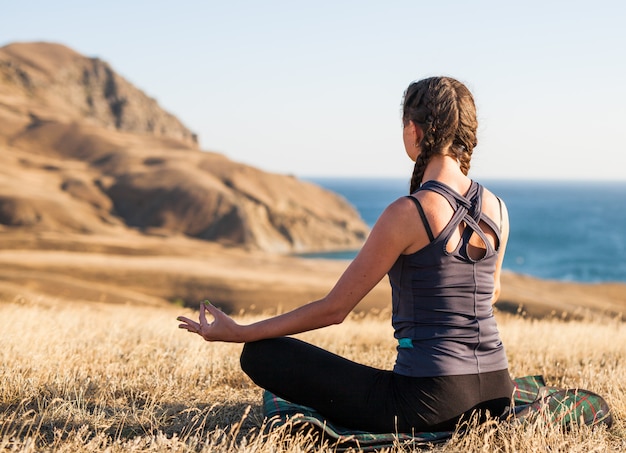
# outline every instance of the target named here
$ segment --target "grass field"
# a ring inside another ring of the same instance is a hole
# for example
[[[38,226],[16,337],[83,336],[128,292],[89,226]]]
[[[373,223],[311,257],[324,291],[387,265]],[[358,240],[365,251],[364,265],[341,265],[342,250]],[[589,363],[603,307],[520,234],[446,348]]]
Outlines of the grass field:
[[[128,305],[98,304],[43,304],[27,300],[0,304],[0,451],[119,452],[257,452],[261,453],[321,451],[305,437],[278,431],[265,436],[259,434],[262,427],[261,392],[239,369],[240,344],[210,344],[177,328],[176,315],[192,312],[175,306],[156,308]],[[500,313],[499,321],[513,376],[542,374],[550,385],[585,388],[603,395],[611,406],[615,422],[611,429],[578,427],[566,432],[538,422],[525,427],[494,423],[476,427],[466,436],[456,436],[445,445],[433,446],[432,451],[453,452],[626,451],[626,396],[626,330],[622,321],[592,321],[528,320]],[[348,319],[344,324],[299,336],[322,347],[370,365],[389,368],[393,365],[395,347],[387,313]],[[399,445],[391,451],[412,451]]]

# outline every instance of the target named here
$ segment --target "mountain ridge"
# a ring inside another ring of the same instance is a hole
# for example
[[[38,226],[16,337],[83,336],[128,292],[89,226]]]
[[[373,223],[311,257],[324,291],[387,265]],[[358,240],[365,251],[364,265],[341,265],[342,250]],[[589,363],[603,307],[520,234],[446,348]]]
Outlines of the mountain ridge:
[[[28,112],[33,122],[49,117],[62,118],[66,120],[87,120],[101,126],[127,132],[143,133],[170,138],[175,138],[191,148],[198,148],[197,135],[187,129],[175,116],[161,109],[156,101],[115,72],[108,63],[97,57],[86,57],[61,44],[38,42],[40,43],[16,43],[0,48],[0,71],[4,76],[5,82],[12,82],[12,89],[18,90],[32,98],[35,102],[30,105],[34,111]],[[46,111],[46,107],[55,109],[54,113]]]
[[[120,234],[129,229],[151,234],[185,236],[253,249],[283,253],[357,248],[369,230],[356,210],[344,199],[311,183],[287,175],[273,174],[231,160],[222,154],[199,150],[197,136],[172,115],[162,110],[154,100],[120,76],[102,59],[85,57],[62,44],[40,43],[13,43],[0,49],[0,183],[0,226],[35,231],[61,231],[106,234]]]

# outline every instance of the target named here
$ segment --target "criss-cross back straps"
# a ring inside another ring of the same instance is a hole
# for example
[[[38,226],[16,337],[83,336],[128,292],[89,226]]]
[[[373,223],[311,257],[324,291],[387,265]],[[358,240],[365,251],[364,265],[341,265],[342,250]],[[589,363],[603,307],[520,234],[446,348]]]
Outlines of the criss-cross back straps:
[[[485,221],[494,231],[499,239],[499,232],[497,232],[497,228],[489,218],[482,215],[482,196],[483,187],[473,180],[466,198],[445,184],[435,180],[431,180],[423,184],[419,190],[429,190],[439,194],[447,200],[455,211],[451,219],[442,232],[442,236],[457,227],[463,221],[467,225],[462,235],[462,240],[466,243],[474,232],[479,236],[486,246],[494,250],[479,224],[481,220]],[[423,220],[428,229],[430,229],[425,219]]]

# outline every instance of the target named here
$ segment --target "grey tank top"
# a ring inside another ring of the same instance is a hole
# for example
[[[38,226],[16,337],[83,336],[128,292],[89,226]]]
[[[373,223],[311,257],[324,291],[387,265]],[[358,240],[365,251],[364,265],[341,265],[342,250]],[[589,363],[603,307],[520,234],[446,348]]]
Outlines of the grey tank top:
[[[508,363],[493,314],[491,301],[494,289],[494,276],[500,239],[500,228],[490,219],[481,213],[483,187],[473,180],[466,197],[462,196],[448,186],[437,181],[427,181],[418,190],[430,190],[440,194],[447,199],[455,211],[450,221],[441,233],[426,246],[413,254],[400,256],[388,273],[392,289],[392,301],[393,307],[392,322],[398,342],[397,355],[394,371],[405,376],[424,377],[475,374],[508,369]],[[474,260],[467,252],[468,243],[473,232],[479,235],[486,245],[486,253],[482,258]],[[452,253],[446,250],[446,243],[462,221],[466,225],[459,243]],[[495,248],[491,246],[479,224],[482,220],[495,232],[497,239]]]

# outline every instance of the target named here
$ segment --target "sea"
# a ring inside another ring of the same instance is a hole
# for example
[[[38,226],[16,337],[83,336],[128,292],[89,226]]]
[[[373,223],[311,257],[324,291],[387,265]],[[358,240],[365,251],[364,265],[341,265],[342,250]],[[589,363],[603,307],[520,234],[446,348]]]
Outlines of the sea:
[[[626,282],[626,182],[520,181],[482,180],[478,181],[503,199],[507,205],[510,221],[510,233],[503,266],[504,270],[550,280],[590,283],[609,282]],[[408,193],[408,179],[392,178],[305,178],[342,196],[356,208],[365,222],[371,227],[389,203]],[[307,254],[306,257],[349,260],[356,256],[356,249],[342,252]]]

